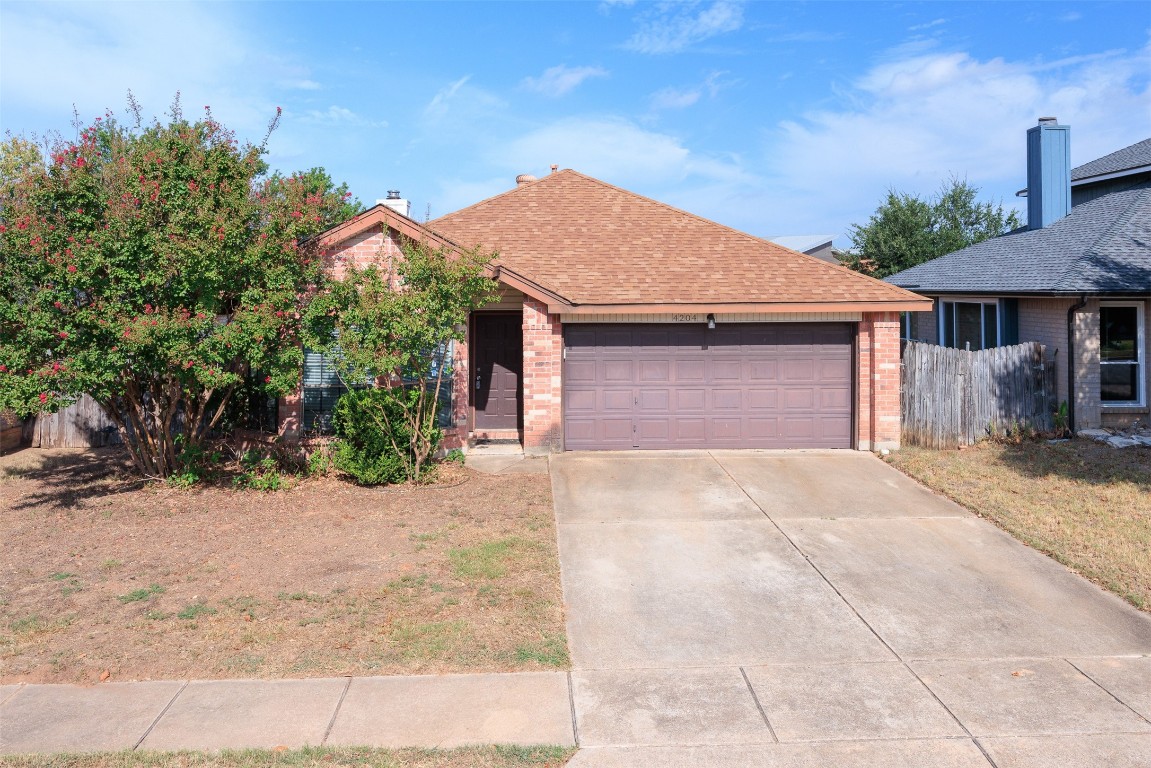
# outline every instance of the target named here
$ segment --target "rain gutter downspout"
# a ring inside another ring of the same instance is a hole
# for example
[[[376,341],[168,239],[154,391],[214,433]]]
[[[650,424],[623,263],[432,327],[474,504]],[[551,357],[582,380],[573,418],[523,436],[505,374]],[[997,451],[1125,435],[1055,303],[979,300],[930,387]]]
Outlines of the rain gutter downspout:
[[[1087,305],[1087,294],[1081,294],[1078,302],[1070,307],[1067,314],[1067,330],[1068,352],[1067,360],[1068,372],[1068,427],[1072,436],[1076,434],[1075,417],[1075,359],[1074,332],[1074,314]]]

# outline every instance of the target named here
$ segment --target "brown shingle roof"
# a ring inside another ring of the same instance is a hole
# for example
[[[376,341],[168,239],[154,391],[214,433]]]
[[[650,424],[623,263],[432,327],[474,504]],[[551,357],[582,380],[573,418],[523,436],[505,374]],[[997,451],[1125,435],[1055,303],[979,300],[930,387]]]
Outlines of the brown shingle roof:
[[[842,305],[910,305],[883,309],[923,309],[923,299],[914,293],[793,251],[570,170],[562,170],[428,223],[428,227],[463,247],[480,246],[498,251],[498,264],[574,306],[681,305],[820,305],[820,312]]]

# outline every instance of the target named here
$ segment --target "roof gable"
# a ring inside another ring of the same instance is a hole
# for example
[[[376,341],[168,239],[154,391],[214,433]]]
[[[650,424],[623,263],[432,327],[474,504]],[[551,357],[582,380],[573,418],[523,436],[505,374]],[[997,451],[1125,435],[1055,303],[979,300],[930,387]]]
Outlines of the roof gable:
[[[555,303],[576,307],[724,306],[793,307],[800,305],[839,306],[857,309],[919,309],[924,300],[909,292],[622,189],[571,170],[559,171],[430,222],[428,228],[465,247],[478,246],[498,250],[497,265],[555,295]]]
[[[1135,172],[1142,170],[1151,170],[1151,137],[1072,169],[1071,174],[1072,183],[1078,182],[1082,183],[1091,178],[1099,176]]]

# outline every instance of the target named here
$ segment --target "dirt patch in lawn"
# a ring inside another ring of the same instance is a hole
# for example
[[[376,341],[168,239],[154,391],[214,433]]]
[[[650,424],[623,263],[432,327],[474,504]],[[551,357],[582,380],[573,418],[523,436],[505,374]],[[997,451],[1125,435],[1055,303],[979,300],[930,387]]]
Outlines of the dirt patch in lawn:
[[[102,679],[262,678],[551,669],[568,666],[549,479],[545,476],[483,474],[446,464],[439,483],[430,487],[362,488],[332,479],[300,481],[289,489],[267,494],[221,487],[185,489],[135,481],[119,451],[25,451],[0,459],[0,541],[5,542],[0,584],[0,682],[96,682]]]
[[[937,451],[909,448],[890,454],[890,463],[921,482],[991,520],[1022,541],[1046,553],[1077,572],[1117,594],[1143,610],[1151,611],[1151,450],[1136,448],[1117,450],[1094,441],[1076,440],[1064,443],[1029,442],[1016,445],[985,443],[960,451]]]

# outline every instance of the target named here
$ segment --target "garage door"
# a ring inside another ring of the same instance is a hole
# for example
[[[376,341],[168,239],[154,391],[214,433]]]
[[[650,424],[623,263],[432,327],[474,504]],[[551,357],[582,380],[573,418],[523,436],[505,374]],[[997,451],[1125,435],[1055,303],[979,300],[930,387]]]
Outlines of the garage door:
[[[705,326],[661,324],[567,325],[564,329],[565,346],[564,381],[565,448],[569,450],[715,448],[851,447],[852,405],[852,323],[771,323],[767,324],[728,324],[709,331]]]

